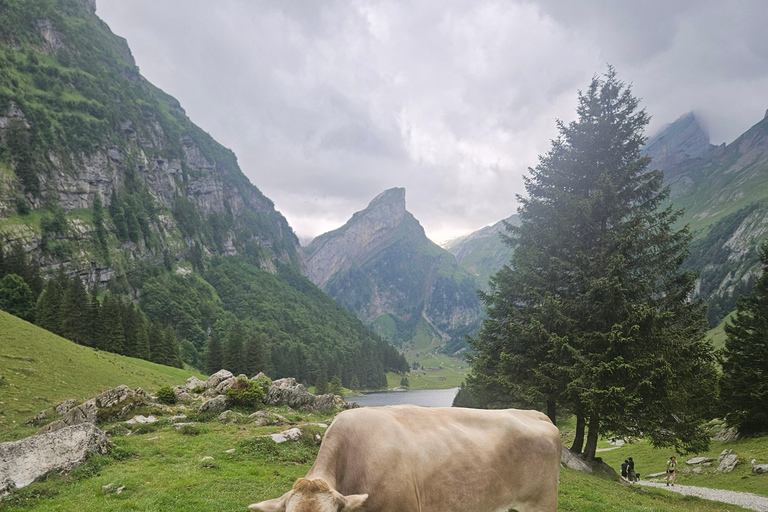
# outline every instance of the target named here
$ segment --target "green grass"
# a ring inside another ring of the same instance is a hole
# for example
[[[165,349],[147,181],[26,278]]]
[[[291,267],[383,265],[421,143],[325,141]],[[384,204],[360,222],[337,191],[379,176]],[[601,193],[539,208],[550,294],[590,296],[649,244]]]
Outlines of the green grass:
[[[88,464],[64,476],[56,475],[43,482],[36,483],[17,491],[0,506],[3,511],[56,511],[105,512],[129,510],[175,512],[217,512],[221,510],[244,510],[251,503],[280,496],[290,489],[295,479],[305,475],[315,458],[318,448],[306,437],[299,443],[273,444],[271,440],[259,440],[257,436],[280,430],[286,427],[256,427],[251,424],[223,425],[213,421],[200,424],[199,435],[185,435],[167,426],[159,426],[153,432],[113,438],[115,447],[110,455],[94,457]],[[636,486],[626,487],[618,483],[563,468],[561,474],[558,511],[595,512],[621,510],[625,512],[669,512],[686,511],[717,512],[741,512],[746,509]],[[300,417],[280,411],[296,422],[330,422],[330,416],[317,414]],[[121,494],[101,491],[107,484],[126,487]],[[200,460],[208,455],[214,457],[214,461],[204,464]],[[229,454],[223,452],[233,448],[236,452]]]
[[[725,346],[726,336],[724,329],[724,327],[727,321],[730,321],[735,313],[735,311],[726,316],[715,328],[710,330],[706,335],[712,340],[713,346],[717,349],[723,348]]]
[[[443,354],[425,351],[406,350],[405,355],[408,363],[418,362],[425,369],[411,372],[408,375],[411,390],[437,389],[448,389],[460,386],[469,371],[469,365],[466,361]],[[388,388],[392,388],[400,386],[401,375],[393,373],[387,373]]]
[[[758,463],[768,463],[768,436],[725,443],[713,440],[708,451],[696,454],[677,455],[678,463],[677,484],[750,492],[768,497],[768,475],[755,475],[751,471],[750,461],[755,458]],[[645,439],[636,444],[627,444],[613,450],[598,453],[604,461],[618,471],[622,462],[631,455],[634,459],[636,471],[644,475],[666,471],[666,461],[675,451],[668,449],[655,449]],[[740,462],[731,473],[715,473],[718,457],[724,449],[732,449],[738,456]],[[702,474],[684,473],[684,468],[689,467],[684,462],[696,456],[706,456],[714,459],[712,467],[704,468]]]
[[[198,373],[156,364],[142,360],[99,351],[75,344],[6,313],[0,310],[0,375],[3,379],[0,385],[0,441],[16,439],[32,433],[37,429],[25,427],[21,424],[38,412],[70,398],[81,400],[90,398],[102,391],[123,384],[133,388],[139,386],[150,391],[164,385],[183,384],[190,375],[203,376]]]

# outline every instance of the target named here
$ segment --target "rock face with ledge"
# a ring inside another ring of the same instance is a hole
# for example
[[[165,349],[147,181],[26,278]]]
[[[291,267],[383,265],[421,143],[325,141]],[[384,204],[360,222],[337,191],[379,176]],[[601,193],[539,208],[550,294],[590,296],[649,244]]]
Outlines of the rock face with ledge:
[[[16,488],[21,488],[54,471],[68,470],[83,464],[92,453],[105,454],[112,444],[107,438],[104,432],[91,423],[69,426],[51,433],[32,436],[19,441],[0,444],[0,495]]]

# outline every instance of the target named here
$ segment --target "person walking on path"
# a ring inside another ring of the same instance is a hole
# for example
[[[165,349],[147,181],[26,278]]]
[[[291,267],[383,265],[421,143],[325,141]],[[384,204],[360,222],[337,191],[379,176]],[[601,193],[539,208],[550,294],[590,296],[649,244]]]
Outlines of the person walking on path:
[[[628,460],[625,460],[621,465],[621,477],[625,479],[627,479],[628,475],[628,468],[629,464]]]
[[[637,477],[636,473],[635,472],[634,462],[632,457],[629,457],[627,462],[628,462],[627,470],[628,476],[629,481],[631,482],[636,481]]]
[[[671,456],[667,463],[667,471],[666,480],[667,486],[674,485],[676,477],[676,456]]]

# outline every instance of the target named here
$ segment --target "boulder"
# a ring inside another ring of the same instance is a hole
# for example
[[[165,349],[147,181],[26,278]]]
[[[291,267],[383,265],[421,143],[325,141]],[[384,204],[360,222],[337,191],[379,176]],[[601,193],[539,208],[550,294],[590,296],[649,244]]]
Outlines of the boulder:
[[[294,378],[285,378],[274,381],[267,391],[264,401],[266,404],[275,406],[284,405],[304,411],[312,411],[332,409],[345,403],[342,398],[331,394],[316,396],[306,391],[306,388],[301,384],[297,383]]]
[[[192,397],[189,393],[187,388],[184,386],[175,386],[172,388],[177,402],[184,402],[191,401]]]
[[[732,450],[724,450],[720,455],[718,459],[719,464],[716,471],[727,473],[731,472],[735,467],[738,463],[737,456]]]
[[[198,378],[194,376],[191,376],[186,382],[185,387],[190,391],[198,387],[205,387],[206,383]]]
[[[26,426],[36,426],[38,425],[50,416],[54,415],[53,414],[53,409],[46,409],[37,414],[28,420],[23,424]]]
[[[701,466],[696,466],[698,467],[693,468],[693,473],[698,474],[702,473],[703,469]],[[684,469],[688,469],[690,468],[686,468]]]
[[[190,427],[195,427],[195,423],[191,422],[181,422],[179,423],[174,423],[173,426],[176,430],[180,430],[185,427],[189,426]]]
[[[199,408],[199,412],[207,412],[205,411],[218,412],[226,410],[226,396],[220,395],[203,403]]]
[[[710,462],[714,459],[707,457],[702,456],[698,457],[695,457],[686,461],[686,464],[691,465],[695,465],[707,462]]]
[[[590,465],[576,454],[572,452],[563,445],[561,452],[561,465],[568,468],[584,472],[592,475],[593,471]]]
[[[230,410],[226,410],[219,415],[218,419],[222,422],[227,422],[231,423],[236,421],[238,416],[239,415]]]
[[[235,383],[237,379],[233,377],[224,380],[219,383],[215,388],[217,394],[224,394],[228,388],[229,388]]]
[[[757,465],[752,466],[752,472],[756,474],[759,474],[768,473],[768,464],[761,464]]]
[[[209,388],[204,391],[202,395],[205,398],[212,398],[218,396],[218,394],[214,388]]]
[[[712,438],[712,439],[723,442],[731,442],[739,439],[738,431],[734,427],[726,428],[722,427]]]
[[[268,378],[268,376],[262,372],[259,372],[257,375],[253,376],[251,380],[257,380],[261,378]]]
[[[91,423],[64,427],[52,433],[36,435],[14,442],[0,443],[0,494],[16,488],[21,488],[54,471],[69,470],[83,463],[93,453],[106,453],[111,445],[104,432]]]
[[[150,395],[140,387],[136,387],[134,390],[135,395],[144,399],[145,400],[153,400],[157,398]]]
[[[233,375],[230,371],[222,369],[212,375],[208,378],[204,384],[206,388],[215,388],[220,383],[225,380],[233,377]]]
[[[159,421],[155,416],[151,415],[146,417],[142,415],[137,415],[124,423],[131,424],[148,424],[155,423]]]
[[[182,414],[183,415],[179,415],[173,416],[167,419],[167,422],[171,424],[175,423],[180,422],[187,419],[187,416]]]
[[[301,430],[298,428],[293,428],[277,433],[264,436],[269,437],[274,441],[279,444],[283,443],[287,441],[298,441],[302,434]]]
[[[77,399],[70,399],[63,402],[55,407],[55,412],[60,415],[65,415],[73,408],[77,405]]]
[[[106,408],[111,407],[128,399],[133,397],[137,394],[126,385],[122,385],[95,396],[95,403],[98,408]]]
[[[50,433],[64,428],[68,426],[78,425],[86,423],[95,424],[97,417],[98,410],[95,399],[92,399],[71,409],[62,419],[55,421],[45,426],[38,431],[35,435],[40,435]]]

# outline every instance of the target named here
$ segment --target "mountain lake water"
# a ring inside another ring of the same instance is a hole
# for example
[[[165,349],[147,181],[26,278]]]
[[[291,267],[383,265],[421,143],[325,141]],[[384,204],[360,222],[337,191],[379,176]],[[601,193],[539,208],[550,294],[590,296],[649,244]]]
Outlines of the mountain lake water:
[[[351,396],[345,399],[349,402],[355,402],[361,406],[380,406],[409,404],[428,407],[450,407],[459,389],[460,388],[452,388],[450,389],[426,390],[400,391],[393,391],[369,393],[358,396]]]

